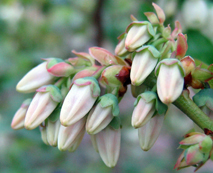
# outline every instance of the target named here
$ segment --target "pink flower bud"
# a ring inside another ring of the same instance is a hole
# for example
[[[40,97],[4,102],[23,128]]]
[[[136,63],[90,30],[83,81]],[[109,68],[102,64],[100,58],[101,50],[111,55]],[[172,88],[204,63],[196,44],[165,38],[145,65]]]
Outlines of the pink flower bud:
[[[48,72],[54,76],[61,77],[67,77],[74,73],[75,73],[74,68],[72,66],[61,59],[57,58],[50,58],[45,60],[47,60],[47,65],[46,67]]]
[[[58,140],[58,136],[60,125],[60,120],[58,119],[57,121],[53,122],[48,119],[47,122],[46,128],[47,140],[49,144],[50,145],[54,147],[58,146],[57,145]]]
[[[62,97],[59,90],[54,86],[48,86],[46,87],[41,87],[36,94],[33,99],[28,109],[25,120],[25,128],[29,130],[31,130],[37,127],[38,126],[51,114],[58,104],[62,99]],[[48,91],[45,90],[50,88],[52,88],[52,90]]]
[[[155,34],[154,29],[153,31],[152,25],[148,22],[140,22],[137,21],[133,22],[128,26],[126,30],[127,36],[125,42],[125,47],[128,51],[132,52],[133,51],[144,44],[152,38]]]
[[[120,129],[115,130],[109,126],[102,131],[97,134],[96,135],[96,140],[99,153],[104,163],[109,167],[114,167],[117,163],[119,157],[120,149],[120,144],[121,134]]]
[[[144,125],[150,120],[153,115],[155,111],[155,101],[156,97],[153,97],[153,99],[149,99],[153,95],[157,95],[151,92],[146,92],[140,95],[139,95],[135,103],[135,107],[133,111],[132,118],[132,125],[134,128],[138,128],[143,126]],[[148,100],[147,97],[148,97],[149,97]]]
[[[196,67],[194,59],[189,56],[187,56],[183,58],[182,57],[181,62],[183,67],[185,71],[186,76],[193,72],[194,71]]]
[[[16,87],[16,90],[20,92],[27,93],[34,92],[40,87],[44,85],[51,84],[53,81],[55,77],[49,73],[48,72],[46,68],[47,62],[44,62],[30,70],[19,82]]]
[[[69,92],[66,97],[63,104],[61,109],[60,118],[61,124],[65,126],[69,126],[75,123],[85,116],[89,111],[91,109],[97,98],[100,94],[100,89],[98,83],[96,79],[92,77],[88,77],[84,78],[81,78],[74,81],[74,84]]]
[[[90,134],[95,134],[101,131],[102,130],[110,123],[114,116],[118,116],[119,112],[118,102],[117,97],[111,94],[107,94],[105,95],[104,95],[98,99],[98,103],[97,105],[93,107],[88,116],[86,124],[86,131]]]
[[[64,151],[69,149],[72,148],[71,151],[74,148],[76,148],[72,146],[78,144],[76,143],[77,141],[82,139],[82,138],[78,136],[82,136],[85,132],[85,126],[86,118],[83,118],[77,122],[76,123],[71,125],[67,127],[66,127],[62,125],[61,124],[58,136],[58,146],[59,150]]]
[[[172,103],[173,102],[179,97],[183,90],[183,88],[185,72],[183,67],[179,60],[175,59],[165,59],[158,63],[158,64],[155,70],[155,72],[157,76],[157,92],[160,99],[163,103],[168,104]]]
[[[16,130],[24,128],[24,121],[26,114],[28,108],[32,99],[28,99],[24,101],[21,106],[17,111],[14,116],[11,124],[11,127]]]
[[[158,61],[158,59],[160,56],[160,52],[152,46],[145,46],[141,49],[136,51],[137,52],[133,60],[130,74],[131,82],[134,85],[138,86],[142,84],[146,78],[154,69]]]
[[[76,140],[74,140],[73,144],[71,146],[68,150],[70,152],[74,152],[79,146],[84,136],[85,132],[85,130],[82,130],[78,136],[77,136]]]
[[[142,150],[147,151],[153,146],[158,137],[160,133],[161,128],[163,124],[164,119],[164,115],[158,115],[158,114],[156,115],[142,127],[138,129],[138,134],[140,145],[142,149]]]

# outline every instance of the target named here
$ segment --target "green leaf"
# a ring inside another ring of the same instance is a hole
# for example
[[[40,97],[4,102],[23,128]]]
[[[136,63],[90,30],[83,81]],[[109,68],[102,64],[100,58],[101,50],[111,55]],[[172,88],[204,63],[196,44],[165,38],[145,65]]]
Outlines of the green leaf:
[[[119,129],[121,124],[121,121],[119,116],[115,116],[112,120],[109,125],[110,126],[114,129]]]

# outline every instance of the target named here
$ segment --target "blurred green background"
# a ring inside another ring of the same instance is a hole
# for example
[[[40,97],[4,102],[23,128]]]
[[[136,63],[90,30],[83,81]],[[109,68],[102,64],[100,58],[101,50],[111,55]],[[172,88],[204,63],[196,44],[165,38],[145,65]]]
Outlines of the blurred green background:
[[[130,126],[130,121],[134,100],[129,92],[125,96],[120,106],[124,123],[122,131],[121,152],[117,166],[112,169],[106,167],[99,156],[92,147],[89,137],[86,134],[81,144],[75,153],[61,152],[56,148],[49,147],[42,143],[39,130],[37,129],[30,131],[24,129],[17,131],[12,130],[10,126],[11,121],[14,114],[21,104],[23,100],[31,96],[30,94],[20,94],[15,91],[15,86],[25,73],[38,64],[42,62],[41,58],[56,57],[65,59],[75,56],[70,52],[72,50],[88,52],[88,48],[92,46],[100,46],[105,48],[113,53],[119,35],[124,32],[130,21],[130,14],[132,14],[140,20],[145,20],[144,12],[150,11],[154,11],[151,5],[152,0],[38,0],[34,1],[24,0],[1,0],[0,3],[0,172],[10,173],[23,172],[36,172],[65,173],[69,172],[96,173],[100,172],[107,173],[130,172],[153,173],[169,173],[176,172],[173,168],[176,161],[181,151],[177,150],[178,144],[184,134],[192,127],[193,123],[179,111],[172,106],[166,118],[166,120],[160,136],[153,148],[147,152],[141,151],[137,137],[137,131]],[[188,54],[209,64],[213,63],[213,1],[201,0],[158,0],[154,1],[163,8],[167,16],[167,21],[173,28],[175,19],[181,22],[184,31],[188,36]],[[199,172],[204,173],[208,173],[213,172],[213,163],[209,161]],[[178,171],[181,173],[188,172],[193,172],[193,167]],[[198,1],[202,4],[197,6]]]

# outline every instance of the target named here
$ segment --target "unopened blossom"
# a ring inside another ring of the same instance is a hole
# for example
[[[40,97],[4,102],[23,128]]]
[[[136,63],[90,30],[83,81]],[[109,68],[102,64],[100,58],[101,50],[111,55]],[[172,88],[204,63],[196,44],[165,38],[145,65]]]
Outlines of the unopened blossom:
[[[125,41],[125,47],[127,50],[131,52],[135,50],[143,45],[152,38],[155,34],[154,29],[153,31],[152,25],[148,22],[144,22],[134,21],[127,27],[126,31],[127,35]]]
[[[184,79],[185,73],[184,69],[181,64],[179,60],[170,58],[171,59],[165,59],[159,62],[155,70],[155,72],[157,76],[157,92],[160,99],[163,103],[168,104],[169,104],[175,101],[181,94],[183,90]]]
[[[180,169],[184,167],[192,166],[196,166],[197,167],[195,171],[205,163],[209,158],[211,153],[212,147],[213,142],[211,137],[202,133],[196,132],[192,132],[186,135],[185,134],[185,139],[180,142],[180,148],[183,148],[184,150],[183,152],[178,159],[175,165],[174,169]]]
[[[45,124],[45,122],[43,122],[39,127],[39,129],[41,133],[41,138],[43,142],[47,145],[49,145],[47,138],[47,132]]]
[[[61,124],[65,126],[69,126],[75,123],[85,116],[87,114],[94,104],[97,98],[100,94],[100,89],[98,83],[96,79],[92,77],[84,77],[86,78],[81,78],[74,81],[74,84],[64,100],[61,110],[60,117]]]
[[[59,118],[56,122],[55,120],[54,122],[48,119],[47,121],[46,130],[47,136],[47,140],[49,144],[50,145],[54,147],[56,147],[57,146],[58,138],[59,129],[61,124],[60,125],[60,121]]]
[[[24,121],[26,114],[27,111],[29,106],[32,99],[28,99],[24,101],[21,106],[17,111],[14,116],[11,124],[11,127],[16,130],[24,128]]]
[[[29,130],[31,130],[39,126],[53,111],[56,107],[61,100],[62,102],[62,97],[59,89],[55,86],[51,85],[46,85],[48,86],[44,86],[38,89],[36,94],[33,99],[30,105],[26,114],[25,123],[25,128]]]
[[[86,118],[84,117],[77,122],[67,127],[66,127],[62,125],[61,124],[58,136],[58,146],[59,150],[63,151],[68,150],[75,150],[72,148],[75,148],[74,145],[77,145],[78,147],[78,144],[81,140],[82,139],[82,135],[84,135],[85,131],[85,126]]]
[[[125,56],[128,52],[129,51],[125,48],[125,44],[126,34],[124,33],[118,37],[119,41],[119,42],[116,47],[115,50],[115,54],[119,56]]]
[[[85,130],[82,130],[75,140],[74,141],[70,148],[67,150],[70,152],[74,152],[79,146],[84,136],[85,132]]]
[[[161,115],[157,114],[152,118],[142,127],[138,129],[138,134],[140,145],[142,149],[142,150],[147,151],[153,146],[159,135],[161,130],[161,128],[163,124],[164,119],[164,115]]]
[[[135,107],[133,111],[132,118],[132,125],[134,128],[138,128],[143,126],[144,125],[151,119],[154,114],[155,110],[155,104],[156,94],[152,92],[148,91],[143,93],[138,96],[136,101],[134,105],[135,105]]]
[[[160,53],[155,47],[151,46],[145,46],[138,50],[137,50],[133,60],[130,75],[132,85],[134,85],[138,86],[142,84],[146,78],[154,69],[157,64],[158,60],[159,56],[160,58]]]
[[[180,60],[183,67],[185,71],[186,76],[193,72],[194,71],[196,66],[195,63],[194,59],[192,57],[188,56],[185,57]]]
[[[114,116],[118,116],[119,112],[118,102],[117,97],[112,94],[106,94],[104,95],[98,99],[97,103],[92,109],[89,113],[86,124],[86,131],[90,134],[95,134],[101,131],[102,130],[110,123]]]
[[[39,88],[44,85],[51,84],[53,81],[55,77],[49,73],[48,72],[46,68],[47,62],[44,62],[30,70],[19,82],[16,87],[16,90],[20,92],[27,93],[34,92]]]
[[[120,145],[121,135],[120,128],[118,129],[113,129],[113,128],[109,126],[100,132],[96,134],[96,140],[99,153],[104,163],[109,167],[114,167],[117,163],[119,157],[120,149]]]

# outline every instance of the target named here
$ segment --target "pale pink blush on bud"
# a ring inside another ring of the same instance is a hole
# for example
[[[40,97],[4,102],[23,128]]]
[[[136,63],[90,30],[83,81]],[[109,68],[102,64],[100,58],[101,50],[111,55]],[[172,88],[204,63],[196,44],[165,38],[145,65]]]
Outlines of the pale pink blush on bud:
[[[125,42],[125,47],[129,52],[133,51],[144,44],[145,43],[151,38],[151,36],[148,31],[147,25],[135,25],[131,27],[127,34],[127,36]]]
[[[125,39],[122,39],[117,45],[115,49],[115,54],[119,56],[122,56],[126,54],[127,53],[128,53],[127,49],[125,47]]]
[[[16,130],[24,128],[24,122],[27,110],[29,106],[31,99],[27,99],[24,103],[22,103],[21,107],[18,109],[13,118],[11,125],[12,128]]]
[[[155,107],[154,100],[150,102],[146,103],[144,99],[142,97],[135,108],[134,108],[132,116],[132,125],[134,128],[138,128],[143,126],[144,125],[150,120],[153,115],[155,111]]]
[[[68,150],[70,152],[74,152],[79,146],[84,136],[85,132],[85,130],[82,130],[74,142]]]
[[[49,73],[48,72],[46,68],[46,66],[47,62],[44,62],[30,70],[19,82],[16,87],[16,90],[20,92],[26,93],[35,92],[36,90],[37,89],[44,85],[51,84],[53,81],[55,77]]]
[[[113,115],[111,114],[112,110],[112,108],[111,106],[103,108],[99,105],[101,104],[97,104],[90,112],[87,119],[86,126],[86,131],[90,134],[95,134],[99,132],[105,128],[110,122],[113,118]]]
[[[173,102],[181,95],[183,88],[184,80],[183,76],[182,76],[179,68],[178,65],[169,66],[162,64],[160,68],[157,80],[157,89],[158,95],[161,101],[166,104],[169,104]]]
[[[38,92],[34,97],[28,109],[25,120],[25,128],[29,130],[31,130],[39,126],[52,112],[56,107],[59,104],[52,99],[49,92],[45,93]]]
[[[96,96],[95,99],[92,95],[92,93],[91,89],[89,85],[85,86],[81,86],[73,85],[71,89],[67,95],[65,99],[61,109],[60,118],[61,124],[65,126],[69,126],[75,123],[86,115],[92,107],[95,102],[97,98]]]
[[[120,144],[121,134],[120,129],[116,130],[111,128],[112,127],[107,127],[102,131],[97,134],[96,135],[96,140],[99,153],[104,163],[109,167],[114,167],[117,163],[119,157],[120,149]]]
[[[133,60],[130,74],[131,82],[134,85],[138,86],[142,84],[148,75],[152,72],[156,65],[158,61],[158,58],[153,57],[153,55],[147,50],[148,51],[144,51],[137,53],[136,54]]]
[[[52,147],[56,147],[57,145],[58,140],[58,136],[60,125],[60,120],[58,119],[57,121],[53,122],[52,122],[49,120],[48,120],[46,128],[47,138],[49,145],[54,146]]]
[[[71,126],[66,127],[62,125],[61,124],[58,136],[58,146],[59,150],[64,151],[69,149],[77,142],[75,141],[79,139],[79,135],[81,136],[85,131],[85,126],[86,118],[83,118],[74,124],[70,125]]]
[[[163,124],[164,119],[164,115],[158,115],[158,114],[156,115],[142,127],[138,129],[138,134],[140,145],[142,149],[142,150],[147,151],[153,146],[159,135],[161,130],[161,128]]]

